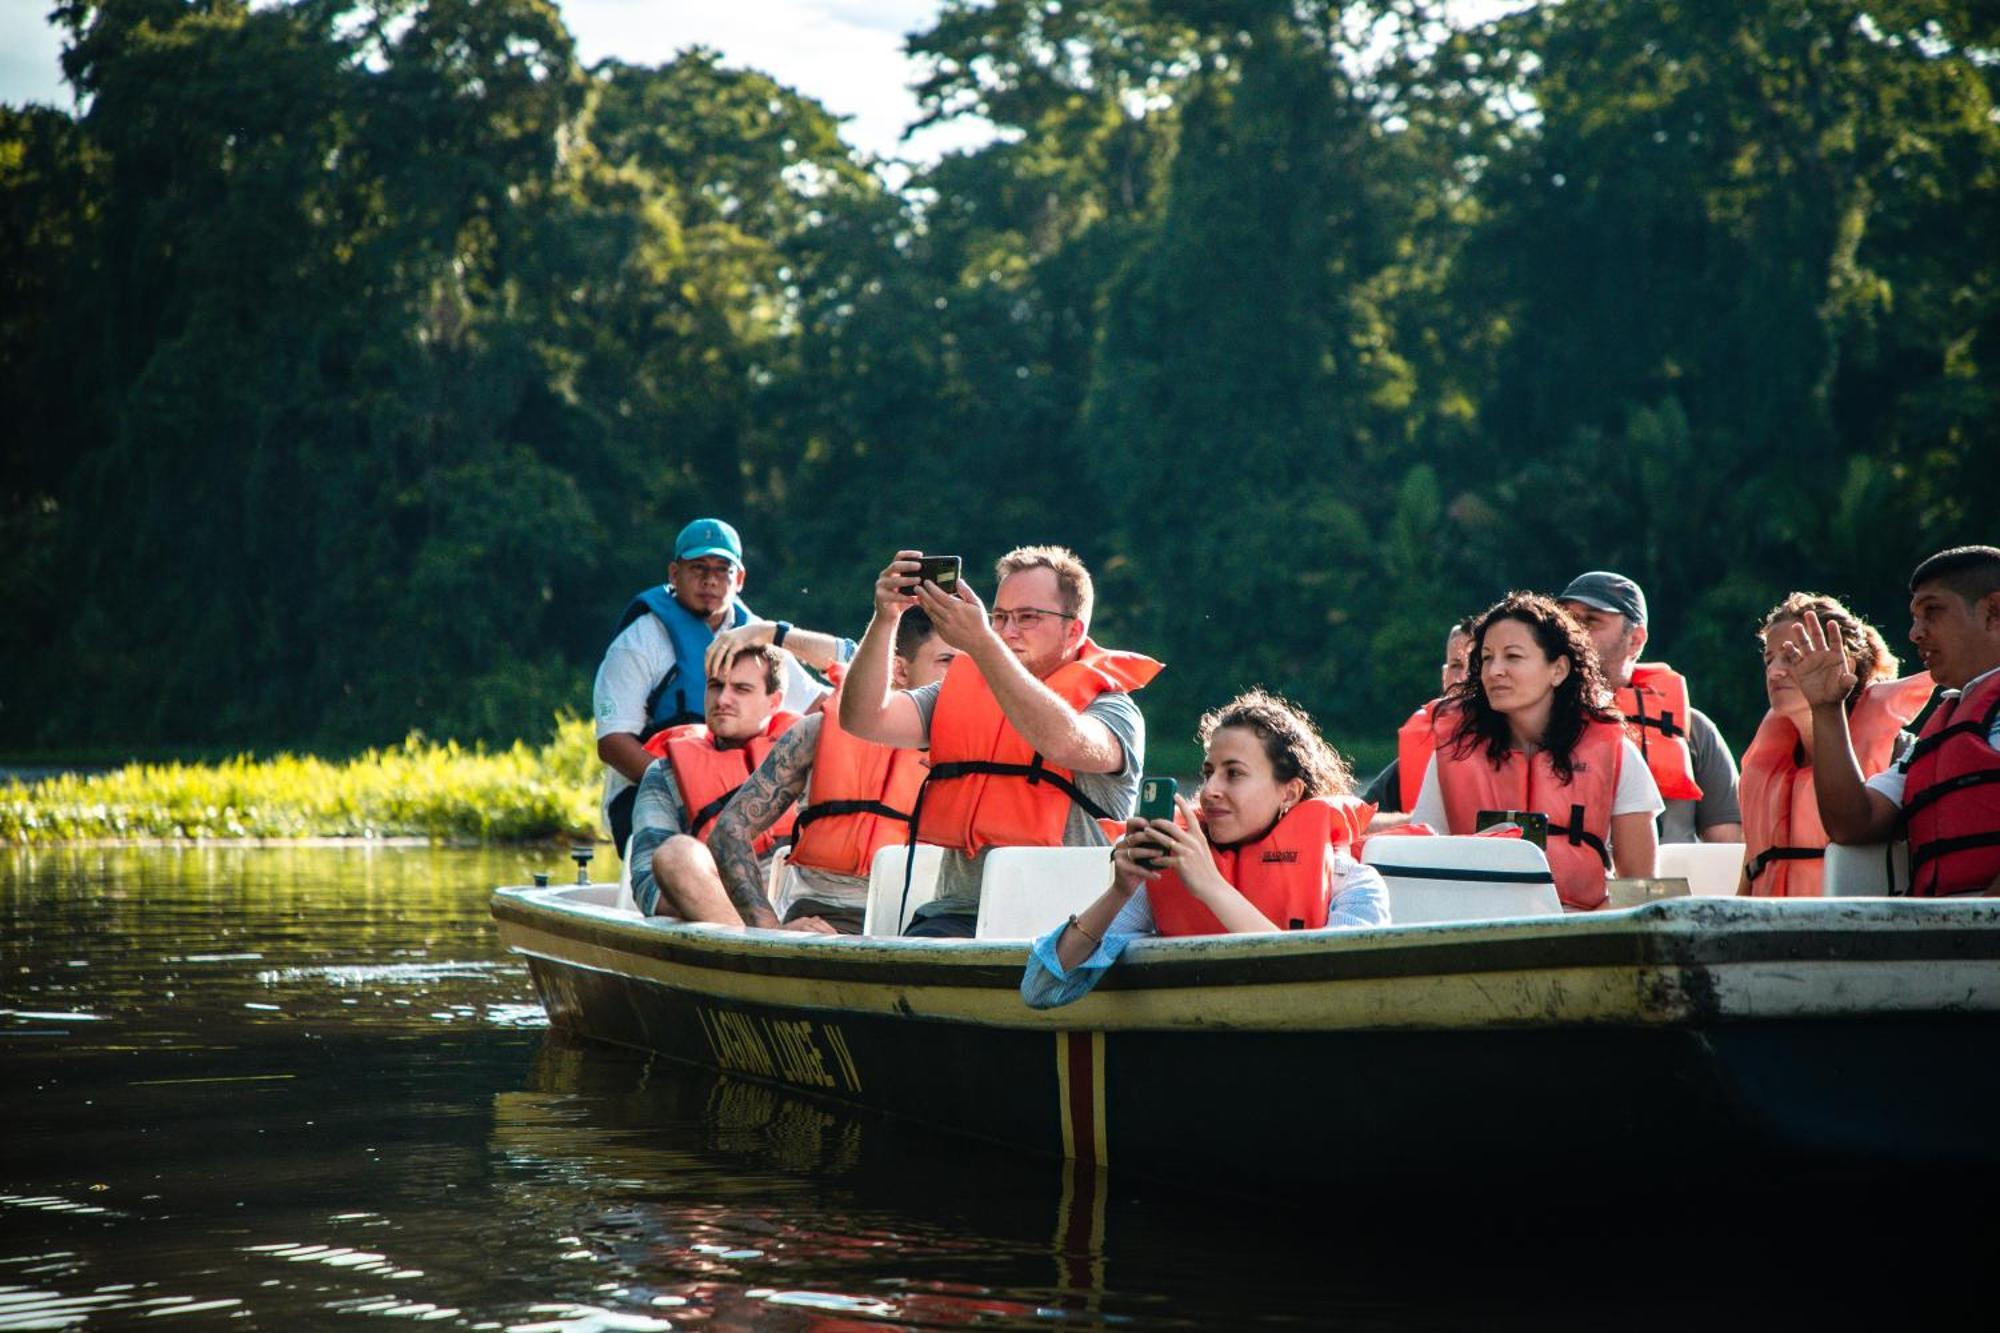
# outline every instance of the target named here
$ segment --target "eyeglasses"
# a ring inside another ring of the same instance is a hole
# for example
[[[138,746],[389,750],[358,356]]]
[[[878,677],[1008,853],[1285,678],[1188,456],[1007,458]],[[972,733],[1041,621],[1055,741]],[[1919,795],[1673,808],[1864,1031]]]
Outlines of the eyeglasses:
[[[1068,620],[1077,619],[1075,615],[1053,610],[1034,608],[1023,608],[1015,610],[991,610],[988,617],[991,627],[997,631],[1006,631],[1010,621],[1024,631],[1032,631],[1046,616]]]

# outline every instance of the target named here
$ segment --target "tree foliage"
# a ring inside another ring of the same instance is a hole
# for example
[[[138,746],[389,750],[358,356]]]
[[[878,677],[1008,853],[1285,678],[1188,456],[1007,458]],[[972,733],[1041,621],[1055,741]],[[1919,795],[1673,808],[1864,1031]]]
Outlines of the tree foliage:
[[[1100,573],[1100,635],[1171,662],[1148,704],[1163,737],[1184,735],[1198,710],[1253,682],[1290,692],[1368,758],[1428,686],[1445,626],[1513,586],[1552,588],[1584,567],[1621,568],[1650,592],[1656,642],[1738,741],[1762,706],[1747,635],[1761,610],[1797,586],[1846,594],[1896,633],[1902,572],[1932,548],[2000,535],[2000,264],[2000,32],[1979,5],[1689,0],[1536,5],[1488,25],[1452,29],[1425,0],[1311,6],[1265,0],[949,1],[913,43],[926,119],[984,115],[1000,136],[904,178],[852,152],[816,101],[696,48],[661,66],[581,65],[549,0],[64,0],[65,70],[81,111],[0,107],[0,399],[12,428],[0,466],[0,587],[6,594],[0,744],[365,744],[406,733],[510,741],[581,699],[616,609],[661,571],[671,530],[697,512],[731,515],[750,539],[751,601],[774,615],[858,633],[873,572],[899,544],[964,553],[975,567],[1017,541],[1066,541]]]

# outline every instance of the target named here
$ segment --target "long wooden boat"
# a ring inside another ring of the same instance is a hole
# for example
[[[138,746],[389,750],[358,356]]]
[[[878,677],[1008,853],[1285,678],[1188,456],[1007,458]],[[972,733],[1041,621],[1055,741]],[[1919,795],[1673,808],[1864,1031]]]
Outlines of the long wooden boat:
[[[612,908],[608,887],[501,888],[491,907],[505,943],[525,958],[554,1025],[572,1032],[998,1142],[1185,1184],[1309,1190],[1328,1184],[1527,1178],[1604,1166],[1625,1181],[1687,1181],[1691,1172],[2000,1167],[2000,901],[1676,899],[1574,917],[1137,942],[1092,995],[1057,1011],[1031,1011],[1017,993],[1027,949],[1019,942],[832,937],[654,921]]]

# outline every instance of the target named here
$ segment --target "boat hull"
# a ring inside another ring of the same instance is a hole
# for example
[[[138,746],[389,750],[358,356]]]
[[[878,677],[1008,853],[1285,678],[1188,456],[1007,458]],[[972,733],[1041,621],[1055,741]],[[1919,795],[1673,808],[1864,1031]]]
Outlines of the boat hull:
[[[1680,900],[1595,918],[1139,944],[1087,999],[1059,1011],[1030,1011],[1017,996],[1026,949],[1018,944],[823,939],[639,921],[543,892],[502,890],[494,909],[507,942],[526,957],[553,1023],[573,1032],[1002,1143],[1146,1176],[1260,1189],[1387,1181],[1534,1178],[1596,1165],[1666,1179],[1768,1169],[2000,1165],[1991,1112],[2000,1085],[2000,912],[1979,904],[1858,903],[1787,905]]]

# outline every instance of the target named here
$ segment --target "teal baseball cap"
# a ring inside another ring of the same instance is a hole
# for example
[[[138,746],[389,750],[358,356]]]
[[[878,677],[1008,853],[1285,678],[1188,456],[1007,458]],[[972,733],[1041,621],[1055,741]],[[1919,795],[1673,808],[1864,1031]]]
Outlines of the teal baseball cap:
[[[689,523],[681,530],[675,542],[673,558],[677,561],[715,555],[724,556],[737,566],[743,566],[742,545],[736,529],[727,522],[713,518],[700,518]]]

